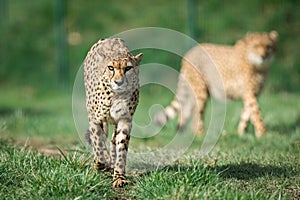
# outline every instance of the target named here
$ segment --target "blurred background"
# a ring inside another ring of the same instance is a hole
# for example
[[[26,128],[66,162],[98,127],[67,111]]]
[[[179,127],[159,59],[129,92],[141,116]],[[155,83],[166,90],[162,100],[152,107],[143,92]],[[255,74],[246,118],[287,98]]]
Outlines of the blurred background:
[[[232,44],[238,39],[242,38],[247,32],[276,30],[279,34],[278,50],[275,61],[272,66],[266,90],[269,93],[299,93],[300,79],[300,0],[254,0],[250,1],[242,0],[229,0],[225,1],[215,0],[167,0],[163,1],[155,0],[131,0],[123,1],[119,0],[107,1],[92,0],[84,1],[74,0],[70,1],[62,0],[0,0],[0,131],[1,137],[17,137],[26,138],[32,136],[36,137],[54,134],[62,138],[66,135],[76,135],[72,119],[71,98],[73,82],[77,72],[83,61],[90,47],[100,38],[109,37],[123,31],[140,27],[162,27],[172,29],[189,35],[200,42]],[[180,58],[167,52],[154,51],[150,50],[143,51],[144,55],[143,63],[152,62],[162,63],[180,69]]]

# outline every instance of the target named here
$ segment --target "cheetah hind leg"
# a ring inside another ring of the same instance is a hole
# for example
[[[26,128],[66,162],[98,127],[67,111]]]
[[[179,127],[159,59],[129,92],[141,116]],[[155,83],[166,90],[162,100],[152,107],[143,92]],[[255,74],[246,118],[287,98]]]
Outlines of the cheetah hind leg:
[[[204,111],[206,104],[206,103],[208,96],[208,90],[203,79],[198,79],[197,84],[198,82],[197,88],[195,88],[193,89],[195,97],[195,102],[196,100],[195,106],[193,111],[192,130],[195,134],[200,135],[204,134],[204,124],[203,119]]]
[[[106,169],[106,165],[104,163],[100,163],[96,157],[94,155],[94,168],[96,171],[100,171]],[[91,137],[92,133],[89,129],[88,129],[85,135],[85,138],[89,145],[93,146]]]
[[[113,171],[115,165],[116,159],[116,139],[117,131],[116,133],[117,128],[116,125],[112,136],[112,138],[110,144],[110,152],[111,164],[110,166]]]
[[[180,76],[179,79],[180,84],[179,82],[180,88],[178,85],[177,96],[177,100],[180,106],[180,107],[178,110],[178,122],[177,129],[179,133],[183,133],[185,130],[188,123],[188,119],[191,117],[195,102],[192,95],[192,91],[188,83],[183,76]]]

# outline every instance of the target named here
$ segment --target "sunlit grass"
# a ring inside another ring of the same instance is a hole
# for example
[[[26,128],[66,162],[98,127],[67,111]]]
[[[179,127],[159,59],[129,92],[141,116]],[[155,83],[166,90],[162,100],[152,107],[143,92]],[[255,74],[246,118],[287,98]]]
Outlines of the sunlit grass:
[[[111,188],[112,175],[105,173],[97,173],[93,171],[91,155],[80,141],[73,122],[70,95],[58,92],[49,99],[49,95],[33,95],[30,102],[20,102],[9,101],[9,97],[0,97],[7,100],[1,101],[3,109],[0,116],[1,145],[0,158],[0,196],[9,198],[22,199],[26,198],[33,199],[41,197],[52,199],[62,198],[73,199],[77,198],[86,199],[109,198],[146,199],[259,199],[290,199],[299,197],[300,180],[299,157],[300,141],[299,124],[300,108],[298,94],[283,93],[273,94],[267,92],[263,93],[259,101],[268,130],[267,134],[259,140],[255,138],[251,126],[243,137],[238,136],[236,130],[242,106],[240,102],[228,102],[227,107],[226,119],[223,132],[210,156],[203,160],[199,157],[199,152],[204,136],[196,137],[188,150],[174,162],[170,162],[160,167],[150,166],[156,163],[142,163],[142,159],[138,160],[129,160],[128,178],[131,183],[123,189],[115,190]],[[160,149],[170,142],[176,133],[176,118],[165,126],[160,133],[147,139],[140,139],[132,137],[130,144],[130,151],[143,153]],[[139,123],[146,124],[150,122],[151,117],[145,114],[154,102],[159,102],[159,97],[162,98],[161,102],[165,107],[172,98],[172,94],[161,91],[157,89],[145,88],[141,90],[141,101],[136,114]],[[161,163],[167,162],[172,153],[172,148],[169,153],[156,158]],[[206,116],[210,116],[210,108],[208,107]],[[52,154],[45,150],[52,150]]]

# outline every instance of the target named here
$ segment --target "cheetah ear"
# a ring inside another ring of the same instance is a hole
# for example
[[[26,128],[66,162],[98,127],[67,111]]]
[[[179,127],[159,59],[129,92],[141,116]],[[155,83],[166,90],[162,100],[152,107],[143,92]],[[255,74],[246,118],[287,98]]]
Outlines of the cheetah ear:
[[[270,40],[277,41],[278,37],[278,35],[277,31],[273,31],[275,30],[271,31],[269,34],[269,37],[272,39]]]
[[[246,34],[245,38],[249,37],[253,37],[252,36],[254,32],[249,32],[249,30]]]
[[[135,56],[134,57],[134,58],[138,65],[139,65],[142,59],[143,55],[143,53],[140,53]]]
[[[247,32],[244,38],[243,38],[239,41],[244,41],[242,42],[247,43],[250,39],[251,41],[251,39],[253,36],[253,32]]]

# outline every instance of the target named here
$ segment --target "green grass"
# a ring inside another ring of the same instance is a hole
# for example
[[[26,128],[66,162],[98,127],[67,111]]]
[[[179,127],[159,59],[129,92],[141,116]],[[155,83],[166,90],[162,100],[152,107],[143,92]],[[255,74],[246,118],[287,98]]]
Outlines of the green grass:
[[[70,103],[72,97],[60,93],[48,94],[40,94],[37,90],[27,102],[26,98],[22,103],[9,101],[10,96],[1,97],[2,109],[0,117],[1,130],[0,149],[0,199],[38,199],[42,198],[51,199],[140,199],[288,199],[299,198],[300,180],[299,150],[300,146],[299,120],[300,116],[299,94],[287,93],[271,94],[267,92],[262,94],[260,101],[268,131],[266,136],[258,140],[254,136],[251,126],[244,137],[237,136],[236,130],[241,108],[241,102],[228,102],[227,107],[227,114],[223,133],[214,149],[206,159],[199,158],[199,150],[204,136],[196,138],[186,153],[177,160],[160,167],[147,168],[153,163],[139,160],[129,160],[128,178],[131,183],[124,188],[115,190],[111,188],[112,176],[106,173],[96,173],[93,169],[91,156],[80,141],[79,137],[74,127]],[[172,120],[157,136],[146,139],[131,138],[130,151],[135,152],[152,151],[167,144],[174,137],[176,120]],[[150,87],[142,89],[141,102],[136,114],[137,119],[144,118],[146,123],[150,120],[144,117],[146,109],[153,103],[153,99],[159,102],[160,95],[162,104],[166,104],[173,97],[158,88],[154,90]],[[161,162],[165,161],[170,154],[163,154],[156,158]],[[209,107],[205,115],[210,116]]]
[[[67,156],[63,154],[60,158],[43,155],[29,148],[23,148],[7,145],[6,141],[1,141],[1,158],[0,163],[1,179],[0,195],[4,197],[18,199],[37,199],[41,197],[49,199],[72,199],[79,198],[83,199],[114,198],[143,199],[289,199],[298,197],[300,184],[299,175],[299,159],[297,153],[298,144],[294,144],[290,142],[284,142],[291,146],[288,152],[275,148],[268,148],[269,153],[264,151],[265,146],[256,142],[243,140],[237,145],[231,145],[232,150],[228,150],[228,140],[241,140],[234,135],[219,144],[227,143],[227,148],[217,154],[218,160],[214,167],[206,167],[199,158],[191,153],[183,157],[179,161],[160,169],[138,174],[129,174],[130,185],[122,189],[115,190],[111,188],[111,175],[104,173],[95,173],[91,165],[89,156],[79,150],[70,152]]]
[[[1,90],[6,94],[1,96],[0,101],[1,102],[0,109],[0,128],[1,136],[15,138],[24,142],[28,140],[29,143],[32,138],[40,143],[54,143],[57,141],[62,141],[59,143],[72,143],[76,142],[76,136],[78,136],[75,130],[74,123],[72,119],[72,104],[71,106],[72,99],[71,95],[65,94],[58,92],[46,92],[43,90],[39,90],[32,87],[26,86],[24,87],[2,87]],[[75,137],[75,141],[71,139]]]
[[[41,197],[49,199],[73,199],[77,198],[86,199],[108,198],[151,199],[259,199],[283,199],[296,198],[299,193],[299,161],[297,155],[293,155],[293,152],[283,154],[265,153],[254,151],[249,152],[246,148],[250,148],[255,142],[248,146],[244,144],[250,143],[243,141],[243,150],[236,152],[240,147],[232,146],[233,151],[224,151],[219,153],[217,165],[213,167],[205,167],[202,161],[191,154],[186,156],[179,161],[164,168],[137,175],[130,174],[129,177],[131,184],[123,189],[115,190],[111,188],[111,175],[103,173],[98,174],[94,172],[89,162],[89,156],[83,153],[79,150],[70,153],[66,157],[63,153],[61,158],[42,155],[29,148],[23,147],[23,148],[7,145],[5,141],[1,141],[1,163],[0,167],[1,175],[1,186],[0,193],[2,197],[21,199],[27,198],[32,199],[38,199]],[[290,149],[295,152],[296,144],[290,144],[295,146]],[[261,145],[257,145],[257,149],[261,149]],[[237,139],[232,136],[231,139]]]
[[[111,195],[113,192],[107,187],[110,183],[109,177],[105,175],[99,177],[90,167],[86,167],[86,159],[90,157],[76,152],[69,156],[64,156],[60,159],[42,155],[25,147],[23,148],[8,146],[5,141],[1,141],[1,163],[0,167],[1,173],[1,198],[16,199],[22,199],[26,198],[33,199],[72,199],[83,196],[86,198],[89,197],[94,197],[107,195]]]

